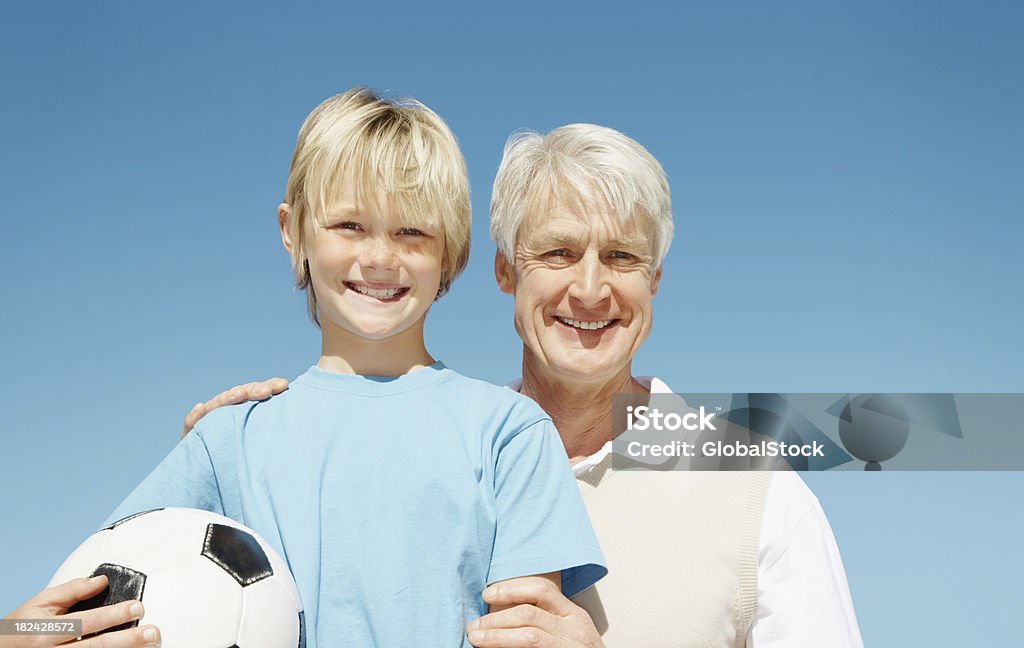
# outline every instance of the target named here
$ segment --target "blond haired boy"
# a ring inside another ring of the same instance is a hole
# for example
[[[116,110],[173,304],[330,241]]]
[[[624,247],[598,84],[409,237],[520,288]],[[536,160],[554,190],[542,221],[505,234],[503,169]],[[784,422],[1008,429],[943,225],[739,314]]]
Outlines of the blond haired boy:
[[[298,286],[307,291],[309,314],[322,331],[321,357],[286,393],[268,401],[219,409],[207,416],[112,514],[111,519],[159,506],[195,506],[230,516],[255,529],[284,554],[296,579],[305,610],[308,646],[468,646],[464,632],[467,622],[487,611],[480,593],[491,582],[538,573],[560,581],[567,597],[585,589],[604,574],[603,560],[551,419],[532,401],[509,390],[460,376],[429,355],[423,337],[424,317],[465,266],[469,249],[470,207],[465,165],[453,135],[438,116],[415,100],[386,100],[359,87],[321,103],[302,124],[278,218],[283,242],[292,259]]]

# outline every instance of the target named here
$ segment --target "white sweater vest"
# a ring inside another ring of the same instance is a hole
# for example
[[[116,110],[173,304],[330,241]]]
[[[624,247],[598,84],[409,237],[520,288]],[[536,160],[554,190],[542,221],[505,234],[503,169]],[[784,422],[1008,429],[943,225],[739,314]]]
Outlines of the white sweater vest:
[[[742,648],[757,609],[758,589],[757,581],[759,537],[764,502],[772,475],[769,471],[741,472],[678,472],[609,470],[621,458],[612,453],[577,480],[594,528],[608,564],[609,574],[595,586],[573,598],[575,602],[588,611],[608,648],[656,648],[705,647]]]

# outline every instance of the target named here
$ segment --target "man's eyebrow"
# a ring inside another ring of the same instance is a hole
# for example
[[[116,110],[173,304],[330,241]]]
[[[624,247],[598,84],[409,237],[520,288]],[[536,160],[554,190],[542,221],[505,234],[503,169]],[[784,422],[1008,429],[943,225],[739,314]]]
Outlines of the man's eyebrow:
[[[605,247],[623,247],[632,249],[645,248],[649,247],[650,243],[646,237],[639,235],[635,235],[631,236],[622,236],[613,238],[608,241]]]
[[[578,237],[566,232],[549,232],[537,235],[525,241],[525,244],[532,248],[552,249],[565,247],[569,248],[577,246],[579,242]],[[650,244],[647,238],[641,235],[626,235],[612,238],[603,243],[602,248],[624,248],[632,250],[648,249]]]
[[[566,233],[556,232],[551,232],[537,235],[526,240],[526,244],[532,247],[550,248],[571,247],[578,244],[578,239]]]

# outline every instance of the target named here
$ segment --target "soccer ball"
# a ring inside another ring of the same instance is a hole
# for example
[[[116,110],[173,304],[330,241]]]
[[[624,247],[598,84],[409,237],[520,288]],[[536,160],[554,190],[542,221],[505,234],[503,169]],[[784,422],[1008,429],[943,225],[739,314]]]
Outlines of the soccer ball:
[[[54,575],[50,587],[78,577],[106,575],[110,586],[98,595],[71,608],[71,612],[134,599],[143,600],[146,610],[141,622],[159,627],[164,648],[302,648],[304,644],[304,618],[296,586],[284,561],[263,538],[237,522],[209,512],[183,508],[165,508],[131,515],[93,534],[72,553]],[[137,626],[138,621],[111,630]]]

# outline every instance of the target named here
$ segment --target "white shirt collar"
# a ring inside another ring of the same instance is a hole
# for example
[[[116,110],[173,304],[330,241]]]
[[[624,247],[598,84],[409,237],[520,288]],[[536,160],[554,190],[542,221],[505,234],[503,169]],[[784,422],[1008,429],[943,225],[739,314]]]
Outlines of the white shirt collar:
[[[574,476],[579,477],[585,474],[607,457],[612,452],[612,444],[610,440],[597,452],[583,459],[572,466]],[[650,376],[638,376],[634,378],[652,393],[672,393],[671,389],[662,381],[656,377]],[[517,392],[521,391],[522,381],[520,377],[507,383],[506,387]]]

